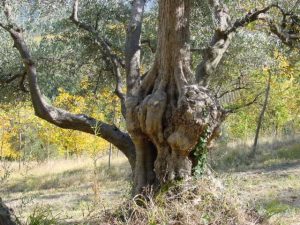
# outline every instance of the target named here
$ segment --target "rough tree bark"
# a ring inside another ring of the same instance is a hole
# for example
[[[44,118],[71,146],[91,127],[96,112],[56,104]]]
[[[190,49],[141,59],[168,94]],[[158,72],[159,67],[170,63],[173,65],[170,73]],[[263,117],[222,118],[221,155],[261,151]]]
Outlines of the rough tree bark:
[[[293,45],[292,40],[299,40],[299,35],[289,33],[285,28],[286,18],[292,16],[277,5],[271,5],[259,10],[254,10],[232,24],[227,7],[218,0],[209,0],[215,21],[215,31],[211,41],[203,52],[202,60],[193,74],[190,68],[189,28],[191,5],[192,0],[159,0],[158,42],[153,65],[146,75],[141,76],[140,65],[141,37],[143,17],[146,0],[132,0],[132,7],[131,18],[128,25],[125,49],[125,62],[113,53],[112,45],[91,26],[80,21],[78,14],[79,0],[74,0],[73,12],[70,18],[76,26],[90,33],[99,44],[102,54],[109,58],[112,65],[112,71],[116,79],[116,95],[120,98],[122,113],[126,120],[128,134],[121,131],[116,127],[82,114],[76,115],[52,106],[45,101],[38,86],[36,65],[22,35],[23,30],[11,23],[10,13],[6,8],[6,0],[0,0],[3,4],[4,12],[7,18],[7,24],[0,23],[1,27],[10,33],[16,47],[22,57],[25,67],[32,101],[36,115],[62,128],[77,130],[97,135],[112,143],[126,155],[134,171],[134,194],[140,193],[149,185],[159,186],[163,183],[178,179],[186,179],[192,175],[193,168],[197,163],[193,151],[199,140],[205,138],[208,144],[217,136],[219,127],[226,115],[238,109],[227,111],[223,110],[209,88],[209,81],[211,77],[216,75],[215,70],[221,61],[238,29],[256,20],[266,21],[272,32],[288,45]],[[267,14],[272,7],[280,10],[284,22],[278,27]],[[126,96],[122,91],[121,69],[125,69],[127,91]]]
[[[212,97],[207,89],[201,86],[194,84],[190,68],[189,47],[189,30],[190,0],[165,0],[159,2],[159,20],[158,45],[154,63],[151,69],[144,79],[140,81],[138,87],[131,90],[126,100],[127,115],[126,116],[127,128],[132,138],[136,148],[135,192],[139,193],[143,187],[156,181],[161,184],[176,179],[183,179],[192,175],[192,151],[201,136],[207,135],[209,140],[213,138],[223,118],[221,109],[216,99]]]

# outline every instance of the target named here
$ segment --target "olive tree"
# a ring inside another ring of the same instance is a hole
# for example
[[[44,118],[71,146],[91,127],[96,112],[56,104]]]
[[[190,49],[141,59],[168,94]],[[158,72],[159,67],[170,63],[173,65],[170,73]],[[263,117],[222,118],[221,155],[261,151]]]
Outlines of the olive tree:
[[[198,2],[190,0],[158,0],[157,40],[153,61],[146,73],[142,73],[141,62],[141,45],[146,41],[142,39],[143,21],[145,10],[146,0],[131,0],[131,15],[128,20],[126,40],[124,44],[124,59],[113,50],[113,44],[93,26],[80,20],[79,11],[79,1],[75,0],[73,4],[70,19],[74,25],[90,33],[100,46],[101,52],[110,63],[112,72],[115,77],[115,94],[119,97],[122,114],[126,121],[127,134],[115,126],[95,119],[85,114],[75,114],[53,106],[45,99],[40,90],[37,79],[38,74],[37,63],[33,57],[24,37],[25,30],[14,22],[8,1],[1,0],[2,9],[7,21],[1,21],[0,26],[9,33],[14,42],[14,46],[21,56],[24,65],[33,107],[37,116],[62,128],[78,130],[84,132],[97,135],[112,143],[123,152],[128,159],[132,168],[134,176],[134,188],[133,193],[141,193],[145,187],[151,185],[158,187],[167,182],[191,177],[198,162],[197,158],[204,150],[203,145],[208,145],[218,136],[220,126],[228,114],[243,106],[239,106],[226,110],[221,106],[215,94],[214,88],[210,81],[218,77],[217,69],[230,46],[238,30],[256,21],[263,23],[273,35],[277,36],[284,44],[293,47],[299,39],[299,18],[291,11],[277,4],[271,4],[259,9],[254,9],[238,19],[232,20],[228,7],[220,0],[209,0],[208,13],[212,14],[214,25],[211,41],[200,49],[202,55],[194,70],[191,66],[191,40],[190,36],[191,13],[194,8],[198,6]],[[124,93],[122,74],[126,74],[126,89]],[[257,99],[244,105],[249,105]]]

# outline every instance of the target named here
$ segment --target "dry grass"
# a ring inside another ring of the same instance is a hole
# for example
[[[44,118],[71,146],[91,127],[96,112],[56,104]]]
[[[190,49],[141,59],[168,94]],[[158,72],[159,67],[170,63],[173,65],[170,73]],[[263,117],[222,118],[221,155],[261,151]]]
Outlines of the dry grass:
[[[216,171],[224,172],[225,171],[230,172],[234,172],[247,171],[255,169],[262,169],[268,167],[280,167],[291,164],[296,163],[300,161],[300,136],[296,136],[299,138],[294,137],[290,139],[279,139],[275,141],[271,139],[264,138],[257,151],[255,158],[249,158],[252,148],[251,142],[237,143],[231,143],[228,145],[218,145],[217,148],[211,151],[210,159],[210,163]]]
[[[165,186],[158,195],[153,197],[151,194],[146,198],[141,196],[137,196],[112,214],[106,214],[103,216],[102,223],[94,223],[97,224],[106,224],[119,225],[124,224],[133,225],[137,224],[144,225],[157,225],[161,224],[178,225],[204,225],[208,224],[213,225],[246,225],[263,224],[262,218],[254,211],[247,211],[239,200],[237,195],[232,192],[228,192],[221,183],[220,179],[216,179],[210,175],[204,178],[196,180],[192,180]]]
[[[108,171],[107,158],[100,159],[97,168],[97,179],[95,179],[92,159],[86,157],[69,160],[54,160],[44,164],[28,163],[19,172],[17,163],[10,164],[10,175],[5,182],[0,183],[1,197],[10,207],[14,208],[16,213],[23,221],[27,225],[82,224],[147,224],[151,225],[176,224],[188,225],[199,224],[218,224],[222,225],[233,224],[239,225],[268,223],[274,225],[299,225],[300,217],[300,146],[296,143],[291,143],[274,149],[266,148],[261,148],[256,158],[250,162],[241,149],[234,148],[220,149],[224,151],[214,152],[212,158],[217,172],[215,176],[207,176],[198,181],[192,180],[186,183],[178,183],[173,186],[167,186],[155,197],[149,195],[147,201],[140,197],[138,203],[129,199],[130,183],[130,168],[124,157],[113,158],[111,167]]]
[[[211,155],[214,169],[224,176],[229,189],[238,190],[240,197],[252,207],[256,209],[261,215],[268,219],[269,223],[273,225],[299,225],[300,217],[300,147],[299,140],[294,140],[282,143],[278,140],[275,144],[269,143],[261,145],[254,159],[249,159],[248,156],[251,149],[248,147],[236,145],[234,148],[221,148]]]
[[[129,177],[131,172],[129,165],[124,157],[115,157],[112,162],[112,166],[108,170],[107,158],[105,157],[99,160],[97,168],[97,180],[94,175],[93,161],[89,158],[83,158],[68,160],[56,160],[43,164],[30,163],[20,171],[18,169],[18,164],[14,162],[11,166],[12,172],[6,183],[0,185],[1,198],[11,207],[15,209],[16,214],[25,222],[26,218],[29,218],[31,214],[39,215],[43,212],[42,208],[51,209],[56,218],[63,219],[64,222],[74,223],[88,216],[92,211],[99,210],[110,209],[122,202],[127,195],[130,189]]]
[[[234,189],[239,191],[240,196],[242,196],[244,202],[248,202],[252,207],[256,208],[259,213],[267,218],[270,224],[291,225],[299,225],[300,217],[300,163],[297,163],[288,167],[276,168],[273,167],[262,169],[236,173],[227,175],[227,181]]]

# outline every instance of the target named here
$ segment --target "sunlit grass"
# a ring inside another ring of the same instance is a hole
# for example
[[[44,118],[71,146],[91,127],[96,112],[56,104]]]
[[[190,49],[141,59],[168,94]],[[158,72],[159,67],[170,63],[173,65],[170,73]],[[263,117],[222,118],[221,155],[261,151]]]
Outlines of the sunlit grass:
[[[218,146],[217,149],[212,151],[210,160],[212,167],[218,171],[245,171],[251,169],[257,169],[270,167],[275,166],[280,166],[286,164],[296,163],[300,161],[300,143],[293,139],[292,141],[282,144],[279,141],[279,144],[273,146],[272,144],[265,144],[258,148],[257,152],[253,158],[249,157],[252,150],[252,146],[246,145],[234,145],[234,147],[222,146]]]
[[[96,210],[110,209],[116,206],[123,201],[125,197],[129,195],[131,170],[129,164],[124,156],[114,156],[110,168],[108,168],[108,157],[103,157],[97,161],[97,168],[94,168],[92,158],[86,157],[64,160],[53,160],[40,164],[34,162],[30,162],[18,169],[18,163],[12,163],[11,168],[12,172],[5,184],[1,185],[1,196],[6,202],[10,206],[15,209],[17,215],[21,217],[24,222],[27,219],[31,220],[33,225],[35,220],[44,220],[45,224],[52,219],[62,218],[66,221],[70,222],[78,220],[83,218],[87,215]],[[53,215],[60,214],[54,217],[49,214],[45,213],[44,208],[52,209]]]

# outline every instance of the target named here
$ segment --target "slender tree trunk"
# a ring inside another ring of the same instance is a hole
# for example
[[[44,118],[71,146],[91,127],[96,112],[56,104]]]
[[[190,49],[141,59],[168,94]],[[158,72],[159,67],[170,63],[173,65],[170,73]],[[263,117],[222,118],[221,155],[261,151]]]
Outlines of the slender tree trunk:
[[[109,152],[108,165],[109,170],[111,166],[111,162],[112,150],[112,145],[110,142],[109,147]]]
[[[19,132],[19,138],[18,136],[19,140],[19,170],[21,170],[21,162],[23,158],[23,166],[24,164],[24,156],[25,158],[24,153],[23,151],[23,157],[22,154],[22,135],[20,131]]]
[[[256,132],[255,135],[254,142],[251,154],[250,153],[250,157],[255,157],[257,150],[259,136],[261,128],[262,125],[265,112],[266,111],[269,98],[270,91],[271,79],[271,73],[269,70],[269,73],[267,85],[265,93],[265,97],[264,101],[263,106],[258,119]]]
[[[216,135],[219,125],[222,120],[222,114],[216,100],[212,97],[206,88],[193,84],[190,68],[189,41],[189,30],[190,0],[161,0],[159,3],[159,20],[158,45],[154,64],[146,76],[141,82],[139,89],[134,89],[128,96],[126,100],[127,112],[126,118],[127,128],[133,140],[136,149],[135,188],[134,193],[140,193],[145,186],[152,185],[158,186],[169,181],[187,178],[192,175],[192,169],[195,164],[193,150],[198,143],[201,137],[205,137],[208,143]]]
[[[98,159],[97,154],[94,154],[93,161],[93,183],[94,199],[94,203],[96,203],[99,199],[100,190],[98,189],[100,189],[98,179],[98,172],[97,161]]]
[[[65,147],[65,154],[64,152],[65,156],[65,159],[68,160],[69,158],[69,152],[68,148]]]
[[[20,151],[23,150],[23,156],[22,157],[23,165],[25,165],[26,157],[26,149],[24,145],[23,144],[22,140],[23,134],[22,136],[22,131],[20,130],[19,138],[20,142]]]
[[[50,160],[50,153],[49,144],[49,140],[47,140],[46,143],[47,157],[47,162],[51,161]]]
[[[4,147],[4,134],[5,130],[3,128],[2,132],[1,141],[1,147],[0,148],[1,152],[0,150],[1,154],[0,159],[2,162],[4,159],[3,149]]]
[[[112,148],[112,143],[110,143],[109,148],[109,153],[108,166],[110,169],[111,165],[112,150],[113,146]],[[116,107],[116,102],[114,101],[111,103],[114,105],[113,116],[112,120],[112,124],[115,124],[115,119],[116,109],[115,105]]]

